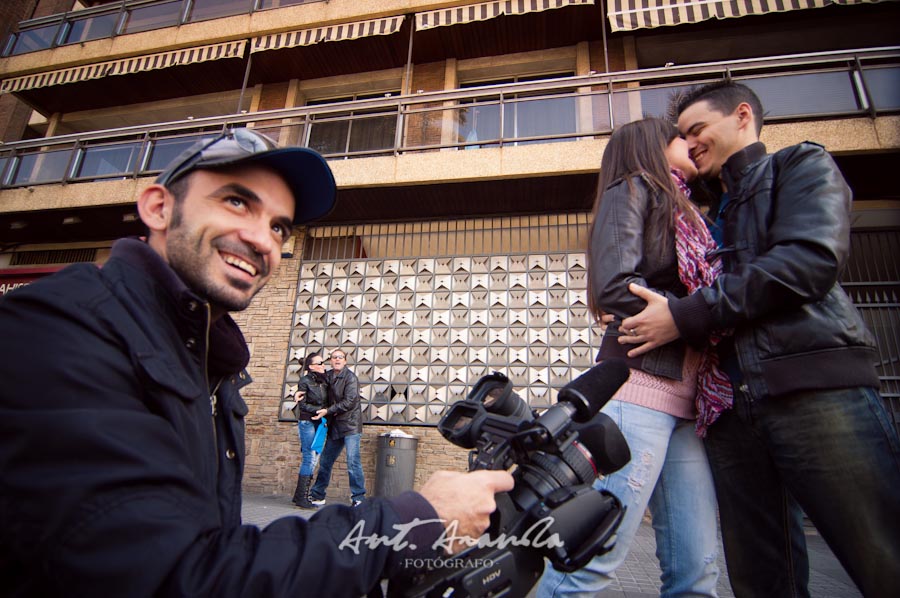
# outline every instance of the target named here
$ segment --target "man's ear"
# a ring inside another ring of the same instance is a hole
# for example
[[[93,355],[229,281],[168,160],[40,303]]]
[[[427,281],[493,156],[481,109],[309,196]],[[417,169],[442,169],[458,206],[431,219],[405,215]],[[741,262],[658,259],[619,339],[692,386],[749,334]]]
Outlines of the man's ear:
[[[163,232],[167,230],[173,209],[174,196],[163,186],[158,184],[153,184],[143,190],[137,201],[138,212],[141,219],[151,232]]]
[[[753,110],[749,103],[745,102],[741,102],[735,110],[739,120],[739,127],[743,128],[748,126],[755,135],[756,130]]]

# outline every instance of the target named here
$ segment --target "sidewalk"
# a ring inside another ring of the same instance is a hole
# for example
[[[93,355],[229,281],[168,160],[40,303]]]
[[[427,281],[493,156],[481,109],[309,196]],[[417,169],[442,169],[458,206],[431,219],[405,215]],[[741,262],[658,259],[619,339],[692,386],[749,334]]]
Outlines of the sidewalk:
[[[616,573],[616,581],[610,588],[598,594],[598,598],[650,598],[658,595],[660,573],[655,555],[655,541],[653,531],[649,524],[645,521],[640,528],[625,562]],[[806,531],[810,568],[810,593],[813,598],[860,598],[861,596],[824,541],[813,528],[809,527]],[[275,519],[286,516],[300,516],[308,519],[315,512],[296,508],[291,504],[289,496],[275,495],[248,495],[244,494],[242,514],[244,523],[264,526]],[[720,548],[719,565],[721,573],[718,588],[719,598],[734,598],[729,584],[723,556]],[[335,498],[333,502],[347,503],[347,498]]]

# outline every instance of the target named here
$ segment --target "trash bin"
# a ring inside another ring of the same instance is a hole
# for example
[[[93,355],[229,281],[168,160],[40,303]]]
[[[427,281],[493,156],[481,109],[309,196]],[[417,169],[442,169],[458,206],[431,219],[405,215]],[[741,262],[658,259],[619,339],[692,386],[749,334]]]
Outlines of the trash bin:
[[[392,497],[413,489],[416,463],[416,456],[418,439],[399,430],[395,430],[381,435],[378,440],[375,475],[375,495],[382,497]]]

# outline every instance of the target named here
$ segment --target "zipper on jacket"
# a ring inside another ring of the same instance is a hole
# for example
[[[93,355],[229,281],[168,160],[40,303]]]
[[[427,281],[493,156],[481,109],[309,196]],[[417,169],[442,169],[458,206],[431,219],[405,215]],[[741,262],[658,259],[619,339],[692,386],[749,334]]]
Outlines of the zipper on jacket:
[[[209,397],[211,414],[211,426],[212,436],[216,461],[216,475],[218,475],[219,460],[217,434],[215,419],[217,412],[217,399],[216,394],[223,379],[218,381],[210,393]],[[210,389],[210,384],[208,372],[209,345],[211,322],[211,308],[209,303],[205,302],[206,315],[205,322],[205,338],[203,364],[203,373],[205,384],[205,388]]]

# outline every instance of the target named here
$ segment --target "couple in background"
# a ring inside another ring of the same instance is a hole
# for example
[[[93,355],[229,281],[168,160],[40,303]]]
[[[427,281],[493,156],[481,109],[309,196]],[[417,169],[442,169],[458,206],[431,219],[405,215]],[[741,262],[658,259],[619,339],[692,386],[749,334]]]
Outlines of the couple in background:
[[[302,392],[302,398],[298,398],[294,411],[298,419],[298,432],[300,440],[302,457],[297,484],[292,500],[296,506],[306,509],[314,509],[325,504],[326,491],[330,481],[333,465],[346,446],[347,452],[347,466],[351,492],[351,506],[358,506],[365,497],[365,483],[360,454],[360,442],[362,430],[362,418],[358,378],[346,365],[346,352],[339,349],[330,354],[332,369],[326,372],[322,355],[318,353],[309,354],[304,361],[305,373],[298,383],[297,398]],[[318,455],[312,448],[318,427],[323,424],[323,417],[330,423],[327,428],[327,439],[321,455],[321,461],[315,483],[311,485],[311,479]]]
[[[566,575],[547,567],[538,589],[538,597],[592,595],[609,585],[615,569],[623,562],[647,506],[651,511],[662,575],[661,596],[716,596],[716,497],[730,581],[736,596],[808,596],[808,565],[802,517],[805,511],[865,597],[891,595],[900,585],[900,443],[879,395],[874,340],[838,282],[849,251],[851,193],[833,160],[820,146],[805,142],[770,155],[759,141],[764,109],[748,87],[727,80],[697,88],[677,102],[678,127],[654,118],[625,125],[613,133],[603,157],[588,256],[590,302],[596,318],[612,315],[597,359],[624,358],[632,370],[630,379],[604,409],[619,424],[632,450],[632,463],[595,484],[616,493],[628,508],[614,549]],[[713,184],[716,194],[706,222],[689,200],[687,182],[698,175]]]

